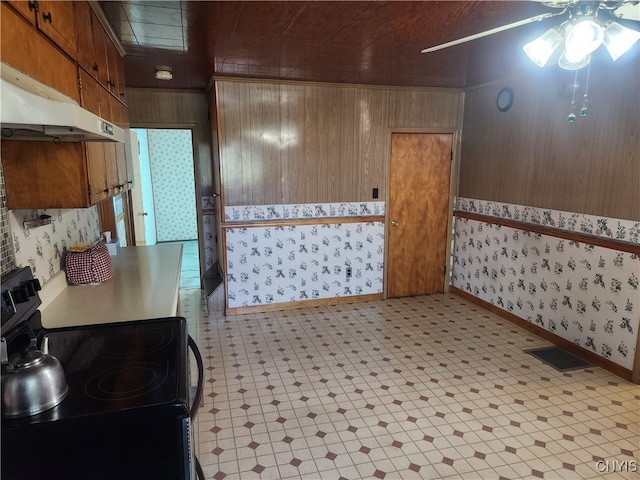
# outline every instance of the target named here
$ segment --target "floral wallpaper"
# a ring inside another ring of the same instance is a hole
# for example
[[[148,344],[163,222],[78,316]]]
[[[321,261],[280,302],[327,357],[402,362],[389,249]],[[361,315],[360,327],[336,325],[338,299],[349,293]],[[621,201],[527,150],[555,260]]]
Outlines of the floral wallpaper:
[[[148,132],[148,141],[151,170],[154,192],[154,202],[158,242],[188,240],[197,239],[198,235],[192,138],[190,130],[151,129]]]
[[[341,203],[303,204],[229,206],[224,207],[224,219],[225,223],[234,222],[242,222],[272,220],[287,220],[315,218],[331,218],[365,216],[381,216],[385,214],[385,202],[345,202]]]
[[[212,268],[217,260],[216,238],[215,217],[215,202],[213,196],[202,196],[203,222],[203,238],[205,265],[205,270]]]
[[[227,295],[229,308],[340,297],[383,293],[384,221],[344,223],[226,228]],[[354,204],[288,205],[225,207],[225,220],[247,221],[310,218],[330,218],[384,215],[384,202],[366,202]]]
[[[30,266],[35,277],[39,279],[43,284],[61,270],[62,254],[71,246],[79,244],[95,244],[101,237],[97,207],[92,207],[85,209],[27,210],[10,210],[8,214],[16,265],[17,267]],[[40,215],[49,215],[53,218],[51,224],[24,230],[23,221],[40,217]]]
[[[640,221],[608,218],[585,214],[566,212],[535,207],[464,198],[456,198],[456,209],[460,211],[474,213],[555,228],[559,230],[598,236],[628,243],[640,244]]]
[[[457,218],[455,224],[455,239],[453,261],[452,285],[518,316],[558,336],[630,370],[632,370],[640,320],[640,257],[635,254],[474,220]],[[561,229],[604,236],[638,244],[638,222],[575,214],[468,199],[458,199],[457,209],[555,227]]]

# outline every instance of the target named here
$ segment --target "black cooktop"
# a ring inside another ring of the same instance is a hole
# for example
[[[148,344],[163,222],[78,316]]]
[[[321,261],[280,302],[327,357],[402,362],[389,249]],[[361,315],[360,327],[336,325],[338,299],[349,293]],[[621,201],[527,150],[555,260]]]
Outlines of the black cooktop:
[[[4,421],[7,428],[19,424],[49,422],[152,406],[183,404],[188,409],[187,368],[187,340],[186,321],[181,318],[169,318],[51,330],[44,332],[42,343],[49,342],[49,352],[62,363],[69,389],[69,393],[62,403],[50,410],[27,418]]]

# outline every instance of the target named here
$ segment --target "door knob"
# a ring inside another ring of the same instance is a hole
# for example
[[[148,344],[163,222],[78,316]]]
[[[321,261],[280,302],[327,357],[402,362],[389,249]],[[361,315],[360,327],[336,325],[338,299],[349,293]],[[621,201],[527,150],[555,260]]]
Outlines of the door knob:
[[[392,219],[391,224],[393,226],[398,226],[398,222],[397,221],[393,221]]]

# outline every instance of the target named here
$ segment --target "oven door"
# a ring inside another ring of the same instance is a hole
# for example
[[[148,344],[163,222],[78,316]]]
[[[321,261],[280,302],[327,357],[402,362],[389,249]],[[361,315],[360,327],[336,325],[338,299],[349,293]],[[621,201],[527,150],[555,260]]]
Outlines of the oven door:
[[[2,458],[1,479],[6,480],[79,479],[103,480],[124,479],[143,479],[192,480],[192,443],[190,439],[190,412],[183,406],[162,407],[143,411],[139,409],[117,412],[106,415],[68,419],[62,422],[39,423],[13,428],[4,421],[2,436]]]

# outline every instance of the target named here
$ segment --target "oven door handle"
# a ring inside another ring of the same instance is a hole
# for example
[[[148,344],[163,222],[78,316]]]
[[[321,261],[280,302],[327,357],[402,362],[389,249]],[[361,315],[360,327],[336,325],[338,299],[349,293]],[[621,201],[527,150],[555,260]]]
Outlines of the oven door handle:
[[[203,359],[196,343],[190,335],[188,337],[188,345],[194,355],[198,371],[198,377],[196,391],[190,411],[191,411],[190,416],[191,420],[194,421],[203,397],[204,375]]]
[[[203,359],[196,343],[190,335],[188,337],[188,345],[192,352],[195,358],[198,371],[198,378],[196,391],[190,413],[190,418],[193,423],[194,421],[203,397],[204,375],[204,370]],[[206,480],[201,466],[197,457],[194,452],[194,456],[196,475],[199,480]]]

